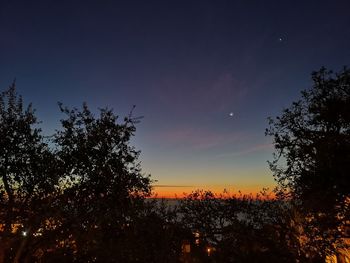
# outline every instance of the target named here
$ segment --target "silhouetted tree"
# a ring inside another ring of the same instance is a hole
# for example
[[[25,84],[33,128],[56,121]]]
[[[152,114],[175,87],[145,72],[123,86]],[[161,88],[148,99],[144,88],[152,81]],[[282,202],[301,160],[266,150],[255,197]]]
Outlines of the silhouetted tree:
[[[55,160],[43,138],[40,130],[36,127],[38,123],[31,105],[26,108],[24,108],[21,96],[16,95],[15,84],[12,84],[7,91],[1,93],[0,98],[0,216],[1,233],[0,242],[0,262],[7,261],[20,262],[24,261],[25,254],[30,254],[30,247],[37,241],[33,236],[40,228],[43,232],[43,227],[55,190],[55,186],[57,182],[57,176],[53,171]]]
[[[189,228],[194,232],[198,232],[200,234],[199,239],[200,242],[210,243],[216,245],[219,241],[222,233],[222,229],[227,225],[227,213],[224,200],[210,191],[196,190],[182,199],[180,202],[180,212],[182,215],[182,224]]]
[[[158,200],[148,200],[145,204],[142,212],[126,230],[127,230],[125,237],[120,245],[123,255],[120,259],[123,262],[151,262],[158,263],[167,262],[172,263],[179,262],[182,255],[182,245],[184,240],[192,240],[192,234],[189,229],[184,228],[179,222],[176,207],[172,208],[165,202]]]
[[[31,105],[24,109],[21,97],[16,94],[14,84],[0,96],[0,262],[156,262],[178,262],[182,254],[181,247],[183,240],[191,238],[191,233],[178,223],[175,211],[167,208],[159,203],[144,199],[151,194],[151,178],[142,174],[138,158],[140,153],[129,144],[139,118],[133,118],[131,114],[119,124],[112,110],[104,109],[100,110],[100,115],[96,118],[84,103],[82,110],[64,108],[60,103],[60,110],[68,116],[61,121],[62,127],[54,136],[49,148],[42,135]]]
[[[292,219],[288,205],[282,201],[270,199],[266,191],[262,192],[263,195],[251,196],[253,195],[241,195],[237,196],[226,193],[217,195],[209,191],[196,190],[180,201],[180,215],[183,226],[190,229],[197,237],[197,244],[194,251],[200,251],[193,255],[203,262],[295,262],[298,252],[293,246],[299,248],[297,239],[298,234],[292,223]],[[206,248],[213,246],[213,251],[208,258]]]
[[[111,110],[101,108],[99,117],[97,119],[89,110],[85,103],[81,111],[76,109],[70,110],[60,105],[60,110],[68,116],[62,120],[62,130],[58,131],[54,139],[58,148],[57,155],[64,169],[61,183],[63,192],[60,207],[62,212],[60,220],[59,235],[66,245],[62,249],[74,255],[72,259],[85,262],[115,262],[124,258],[124,262],[128,262],[125,258],[122,244],[128,229],[133,226],[141,211],[144,203],[144,198],[150,194],[150,177],[142,175],[138,157],[140,152],[130,145],[130,140],[135,131],[135,123],[138,119],[132,118],[131,113],[121,124],[117,123],[117,118]]]
[[[350,185],[349,175],[350,167],[350,71],[345,68],[336,75],[322,67],[321,71],[312,73],[313,88],[303,91],[301,99],[293,103],[291,107],[284,110],[281,116],[270,120],[270,127],[266,131],[267,135],[273,136],[276,151],[274,158],[270,165],[278,184],[278,195],[291,198],[303,213],[306,220],[304,228],[309,238],[304,245],[308,246],[322,257],[332,252],[334,245],[344,235],[344,224],[349,218],[349,209]]]

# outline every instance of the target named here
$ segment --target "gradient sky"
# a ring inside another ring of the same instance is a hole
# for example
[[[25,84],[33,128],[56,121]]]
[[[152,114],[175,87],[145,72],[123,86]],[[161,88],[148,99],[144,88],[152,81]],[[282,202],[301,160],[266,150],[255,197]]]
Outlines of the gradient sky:
[[[262,187],[274,187],[273,178],[266,161],[272,159],[271,139],[264,136],[268,116],[276,116],[294,100],[298,98],[301,90],[311,86],[310,73],[324,66],[337,71],[350,62],[350,0],[308,1],[246,1],[203,0],[169,1],[82,1],[2,1],[0,3],[0,87],[4,91],[16,76],[18,92],[23,95],[25,102],[33,102],[45,133],[50,134],[59,127],[60,114],[57,105],[58,100],[69,106],[80,106],[83,101],[87,102],[91,109],[108,106],[113,108],[117,114],[124,116],[136,104],[135,116],[146,116],[137,127],[137,133],[133,142],[142,152],[141,156],[143,171],[157,181],[155,190],[162,196],[171,196],[199,188],[220,191],[225,188],[231,191],[255,192]]]

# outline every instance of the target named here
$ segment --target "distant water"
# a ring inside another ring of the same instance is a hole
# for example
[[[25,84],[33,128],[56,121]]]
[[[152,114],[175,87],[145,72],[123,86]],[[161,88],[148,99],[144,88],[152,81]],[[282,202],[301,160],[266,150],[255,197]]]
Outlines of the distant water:
[[[171,198],[162,198],[164,199],[156,198],[151,198],[147,199],[147,200],[159,202],[159,203],[163,202],[170,207],[174,207],[180,203],[181,199]]]

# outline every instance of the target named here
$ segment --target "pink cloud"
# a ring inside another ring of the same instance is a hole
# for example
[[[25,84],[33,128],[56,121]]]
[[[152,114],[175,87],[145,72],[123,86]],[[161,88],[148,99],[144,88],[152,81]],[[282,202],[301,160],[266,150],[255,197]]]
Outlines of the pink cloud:
[[[161,132],[152,136],[163,144],[168,145],[176,145],[198,150],[208,149],[244,140],[248,136],[242,133],[227,133],[214,131],[210,131],[198,129],[195,129],[191,127],[185,128],[184,126],[183,128],[179,128]]]
[[[253,153],[258,152],[269,150],[272,150],[273,148],[273,144],[269,143],[270,144],[258,144],[245,149],[235,154],[240,155],[245,155]]]
[[[261,143],[263,144],[259,144],[253,145],[238,151],[229,153],[225,153],[218,156],[219,157],[235,157],[248,155],[254,153],[268,151],[273,151],[273,144],[271,143]]]

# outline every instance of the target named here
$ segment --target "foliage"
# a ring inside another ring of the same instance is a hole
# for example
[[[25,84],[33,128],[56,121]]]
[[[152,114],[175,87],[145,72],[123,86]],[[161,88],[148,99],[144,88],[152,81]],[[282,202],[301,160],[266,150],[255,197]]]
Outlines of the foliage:
[[[42,225],[49,210],[49,205],[55,193],[55,187],[57,180],[57,175],[54,171],[55,161],[54,157],[49,150],[40,131],[36,126],[38,123],[31,105],[26,108],[23,105],[22,98],[15,93],[15,84],[12,84],[7,91],[1,93],[0,98],[0,198],[0,223],[3,229],[1,233],[1,243],[2,255],[8,260],[18,261],[23,252],[23,248],[26,244],[31,242],[31,234],[36,232]],[[4,253],[9,251],[10,249],[12,253]]]
[[[157,263],[168,262],[178,262],[182,255],[182,244],[185,239],[190,240],[192,237],[191,232],[183,227],[177,220],[177,215],[174,209],[169,208],[165,202],[157,200],[148,200],[145,204],[143,212],[127,230],[126,237],[121,247],[124,254],[122,258],[122,262],[153,262]]]
[[[335,242],[340,240],[343,234],[342,225],[349,217],[347,201],[350,196],[350,182],[348,177],[350,169],[350,70],[345,68],[336,75],[322,67],[321,71],[312,73],[313,88],[303,91],[301,99],[293,103],[290,108],[285,109],[280,117],[270,120],[270,127],[266,131],[267,135],[273,136],[276,151],[274,160],[270,164],[271,168],[278,183],[278,194],[285,197],[291,198],[298,207],[303,212],[307,222],[304,227],[310,237],[311,245],[324,256],[328,253],[332,253]]]
[[[59,208],[62,212],[60,220],[61,225],[60,230],[63,238],[74,243],[74,249],[81,259],[88,261],[103,261],[117,256],[112,253],[120,253],[112,247],[118,244],[125,234],[125,229],[132,224],[142,207],[144,198],[150,194],[150,177],[141,175],[141,170],[138,160],[139,152],[129,145],[130,138],[134,135],[136,119],[129,116],[121,124],[117,123],[117,118],[110,109],[101,109],[98,119],[90,112],[85,103],[81,112],[76,109],[70,110],[60,105],[60,110],[68,116],[61,121],[63,129],[57,132],[54,140],[57,145],[56,153],[63,167],[61,176],[62,196],[62,201]]]
[[[180,201],[179,214],[181,218],[181,225],[191,230],[197,238],[197,242],[194,246],[205,252],[197,255],[201,263],[209,260],[206,254],[206,248],[211,246],[216,249],[211,258],[215,262],[294,262],[298,256],[299,241],[297,239],[298,234],[297,230],[292,223],[292,217],[286,215],[291,215],[290,207],[286,202],[277,200],[270,199],[267,191],[263,191],[262,194],[254,196],[250,195],[231,195],[226,192],[218,195],[208,191],[198,190],[193,192]],[[294,244],[298,248],[290,249]]]
[[[0,95],[0,177],[0,200],[1,246],[0,261],[34,261],[39,258],[48,262],[56,262],[60,259],[66,262],[107,262],[139,256],[135,251],[141,251],[143,246],[138,246],[131,256],[121,249],[131,239],[141,238],[129,229],[138,229],[152,214],[145,215],[146,207],[144,199],[151,193],[150,177],[142,174],[138,160],[139,152],[130,145],[130,140],[135,131],[135,124],[139,120],[130,114],[120,125],[111,109],[102,109],[97,119],[84,103],[82,110],[64,108],[60,103],[60,109],[68,117],[61,121],[63,128],[55,133],[49,147],[41,133],[31,104],[24,110],[22,98],[16,95],[14,83],[9,89]]]

